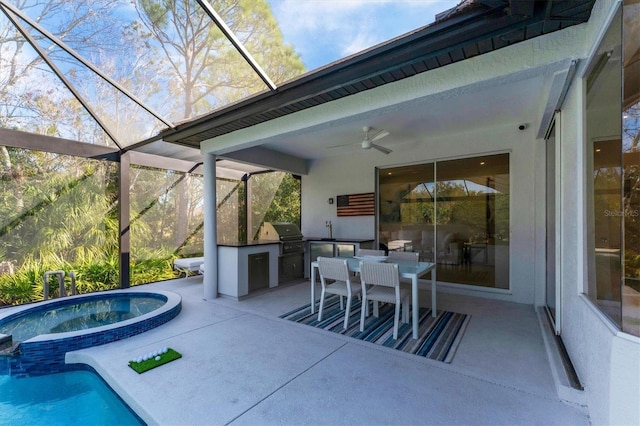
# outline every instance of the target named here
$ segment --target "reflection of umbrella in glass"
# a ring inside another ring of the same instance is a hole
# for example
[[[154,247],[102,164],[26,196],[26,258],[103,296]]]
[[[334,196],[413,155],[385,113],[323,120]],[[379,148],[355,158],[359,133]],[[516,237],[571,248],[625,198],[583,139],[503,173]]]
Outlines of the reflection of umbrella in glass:
[[[498,194],[501,192],[494,188],[474,182],[473,180],[467,179],[457,179],[459,180],[440,181],[439,183],[447,186],[463,188],[466,195],[491,194]],[[406,199],[423,199],[427,198],[434,199],[433,195],[435,191],[435,182],[428,182],[426,183],[420,183],[403,198]]]

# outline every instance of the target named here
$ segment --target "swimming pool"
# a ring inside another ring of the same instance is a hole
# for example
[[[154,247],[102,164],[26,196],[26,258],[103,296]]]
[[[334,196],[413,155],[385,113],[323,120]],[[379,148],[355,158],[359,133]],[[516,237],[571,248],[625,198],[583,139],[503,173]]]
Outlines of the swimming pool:
[[[53,304],[44,309],[30,309],[22,312],[11,319],[0,322],[0,333],[12,335],[13,341],[21,342],[42,334],[60,333],[81,330],[113,324],[143,315],[157,309],[166,303],[167,299],[163,295],[126,293],[111,296],[107,298],[102,297],[94,298],[82,298],[63,304]]]
[[[163,291],[147,291],[136,289],[129,289],[75,296],[37,303],[11,312],[3,317],[0,312],[0,333],[17,336],[13,340],[20,342],[18,350],[8,361],[8,371],[3,374],[26,376],[49,374],[65,370],[64,359],[66,353],[72,351],[108,343],[136,335],[164,324],[179,314],[181,310],[181,297],[175,293]]]
[[[20,378],[0,375],[0,424],[47,425],[139,425],[144,424],[97,374],[91,371],[80,370],[41,376]]]
[[[141,316],[159,308],[166,303],[167,298],[158,294],[141,294],[130,293],[114,295],[108,298],[82,298],[65,304],[51,305],[46,310],[38,309],[24,311],[12,319],[0,321],[0,333],[12,335],[14,341],[22,342],[38,335],[90,329],[96,327],[112,324]]]

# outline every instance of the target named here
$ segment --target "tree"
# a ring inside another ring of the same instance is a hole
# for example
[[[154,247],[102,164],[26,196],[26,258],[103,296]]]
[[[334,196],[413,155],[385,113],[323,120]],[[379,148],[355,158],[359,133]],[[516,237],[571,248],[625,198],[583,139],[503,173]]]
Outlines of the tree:
[[[279,172],[266,173],[254,175],[250,177],[252,188],[252,196],[249,207],[251,209],[252,225],[250,239],[255,239],[258,235],[261,224],[265,222],[291,222],[300,226],[301,192],[300,180],[289,173]]]
[[[133,18],[128,0],[16,0],[15,6],[154,109],[177,122],[201,114],[265,89],[265,85],[244,61],[195,1],[163,0],[135,0]],[[98,281],[113,283],[112,271],[117,270],[117,176],[115,165],[68,156],[0,146],[0,254],[19,263],[27,260],[65,263],[102,256],[103,267],[95,269],[105,278]],[[0,14],[0,126],[14,129],[98,144],[114,144],[10,21]],[[131,227],[133,248],[160,257],[182,250],[195,250],[202,240],[202,179],[195,175],[133,167],[131,171],[132,217],[141,216]],[[119,142],[130,143],[146,138],[163,126],[104,81],[25,22],[20,21],[39,46],[44,50]],[[284,81],[304,72],[303,64],[290,46],[285,46],[277,24],[265,0],[227,0],[214,3],[214,7],[276,83]],[[242,185],[229,181],[227,192],[235,201],[220,218],[228,218],[238,229],[245,224]],[[41,277],[40,266],[30,269],[31,276]],[[287,212],[286,205],[273,209]],[[299,218],[299,190],[296,210]]]
[[[62,85],[14,25],[4,15],[0,15],[0,96],[4,102],[0,104],[0,126],[33,132],[46,133],[40,124],[42,115],[39,103],[53,100],[57,103],[65,99],[70,99],[70,92],[62,93]],[[14,6],[57,37],[73,47],[82,54],[89,54],[97,50],[107,50],[113,47],[111,25],[111,20],[120,0],[77,0],[62,2],[54,0],[19,0],[14,2]],[[18,20],[48,55],[60,64],[69,63],[70,58],[54,45],[46,41],[43,35],[29,26],[25,21]]]
[[[143,25],[134,27],[149,42],[154,56],[163,57],[165,61],[158,61],[157,72],[166,89],[162,97],[168,115],[175,121],[182,121],[241,99],[265,89],[265,85],[195,0],[136,0],[135,5]],[[275,82],[287,80],[304,72],[304,66],[292,47],[284,44],[281,32],[267,2],[263,0],[220,0],[211,3],[216,11],[248,50],[255,54],[255,58]],[[187,206],[191,204],[187,193],[182,192],[182,199],[178,204],[177,229],[186,230]],[[225,218],[237,224],[240,218],[229,209],[232,204],[224,203],[227,211],[218,218]]]
[[[144,27],[153,37],[155,54],[164,56],[166,62],[157,69],[161,77],[165,80],[167,89],[165,104],[171,105],[170,113],[174,120],[181,121],[209,111],[257,92],[266,88],[264,84],[200,7],[195,0],[136,0],[135,4]],[[292,47],[284,45],[280,31],[267,3],[263,0],[219,0],[211,3],[217,12],[250,52],[254,53],[260,64],[275,81],[284,81],[302,73],[305,68]],[[143,28],[137,27],[142,34]]]

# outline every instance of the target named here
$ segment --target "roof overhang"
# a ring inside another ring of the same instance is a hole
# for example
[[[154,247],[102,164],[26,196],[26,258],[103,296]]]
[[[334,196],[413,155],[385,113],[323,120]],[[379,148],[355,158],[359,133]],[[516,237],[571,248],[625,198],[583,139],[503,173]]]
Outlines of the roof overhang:
[[[435,23],[303,76],[279,87],[276,91],[263,93],[161,133],[157,138],[137,144],[134,149],[140,148],[159,139],[186,147],[199,148],[202,141],[210,139],[368,90],[457,62],[490,52],[530,39],[588,21],[595,0],[535,0],[529,1],[485,0],[463,1],[459,6],[440,15]]]

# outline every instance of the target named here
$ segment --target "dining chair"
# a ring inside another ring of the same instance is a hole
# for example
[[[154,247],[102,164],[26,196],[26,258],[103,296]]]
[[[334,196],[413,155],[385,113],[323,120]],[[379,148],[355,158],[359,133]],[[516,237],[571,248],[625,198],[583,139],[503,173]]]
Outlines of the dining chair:
[[[389,251],[388,259],[391,263],[393,260],[410,261],[414,262],[417,264],[419,261],[420,252],[395,251]],[[411,279],[405,279],[401,278],[400,281],[401,284],[410,288],[411,284]]]
[[[362,290],[358,283],[357,278],[350,275],[346,259],[340,259],[321,257],[317,257],[318,267],[320,276],[321,292],[318,317],[318,321],[322,320],[323,309],[326,293],[340,295],[340,308],[345,310],[344,329],[348,328],[352,298],[361,295]],[[346,310],[344,306],[342,297],[346,297]],[[327,280],[334,280],[328,284]]]
[[[357,256],[384,256],[386,251],[382,250],[364,249],[360,249],[359,248]]]
[[[394,251],[390,251],[388,255],[388,259],[391,260],[403,260],[419,262],[419,258],[420,254],[419,252]]]
[[[409,312],[409,291],[400,287],[400,279],[398,265],[393,263],[384,263],[360,262],[360,273],[362,297],[362,303],[363,307],[367,306],[369,300],[373,301],[374,305],[374,316],[378,317],[377,302],[395,303],[395,307],[393,337],[395,341],[398,336],[398,332],[401,302],[402,304],[403,322],[408,324]],[[364,331],[365,316],[368,316],[368,309],[361,309],[360,328],[360,332]]]

